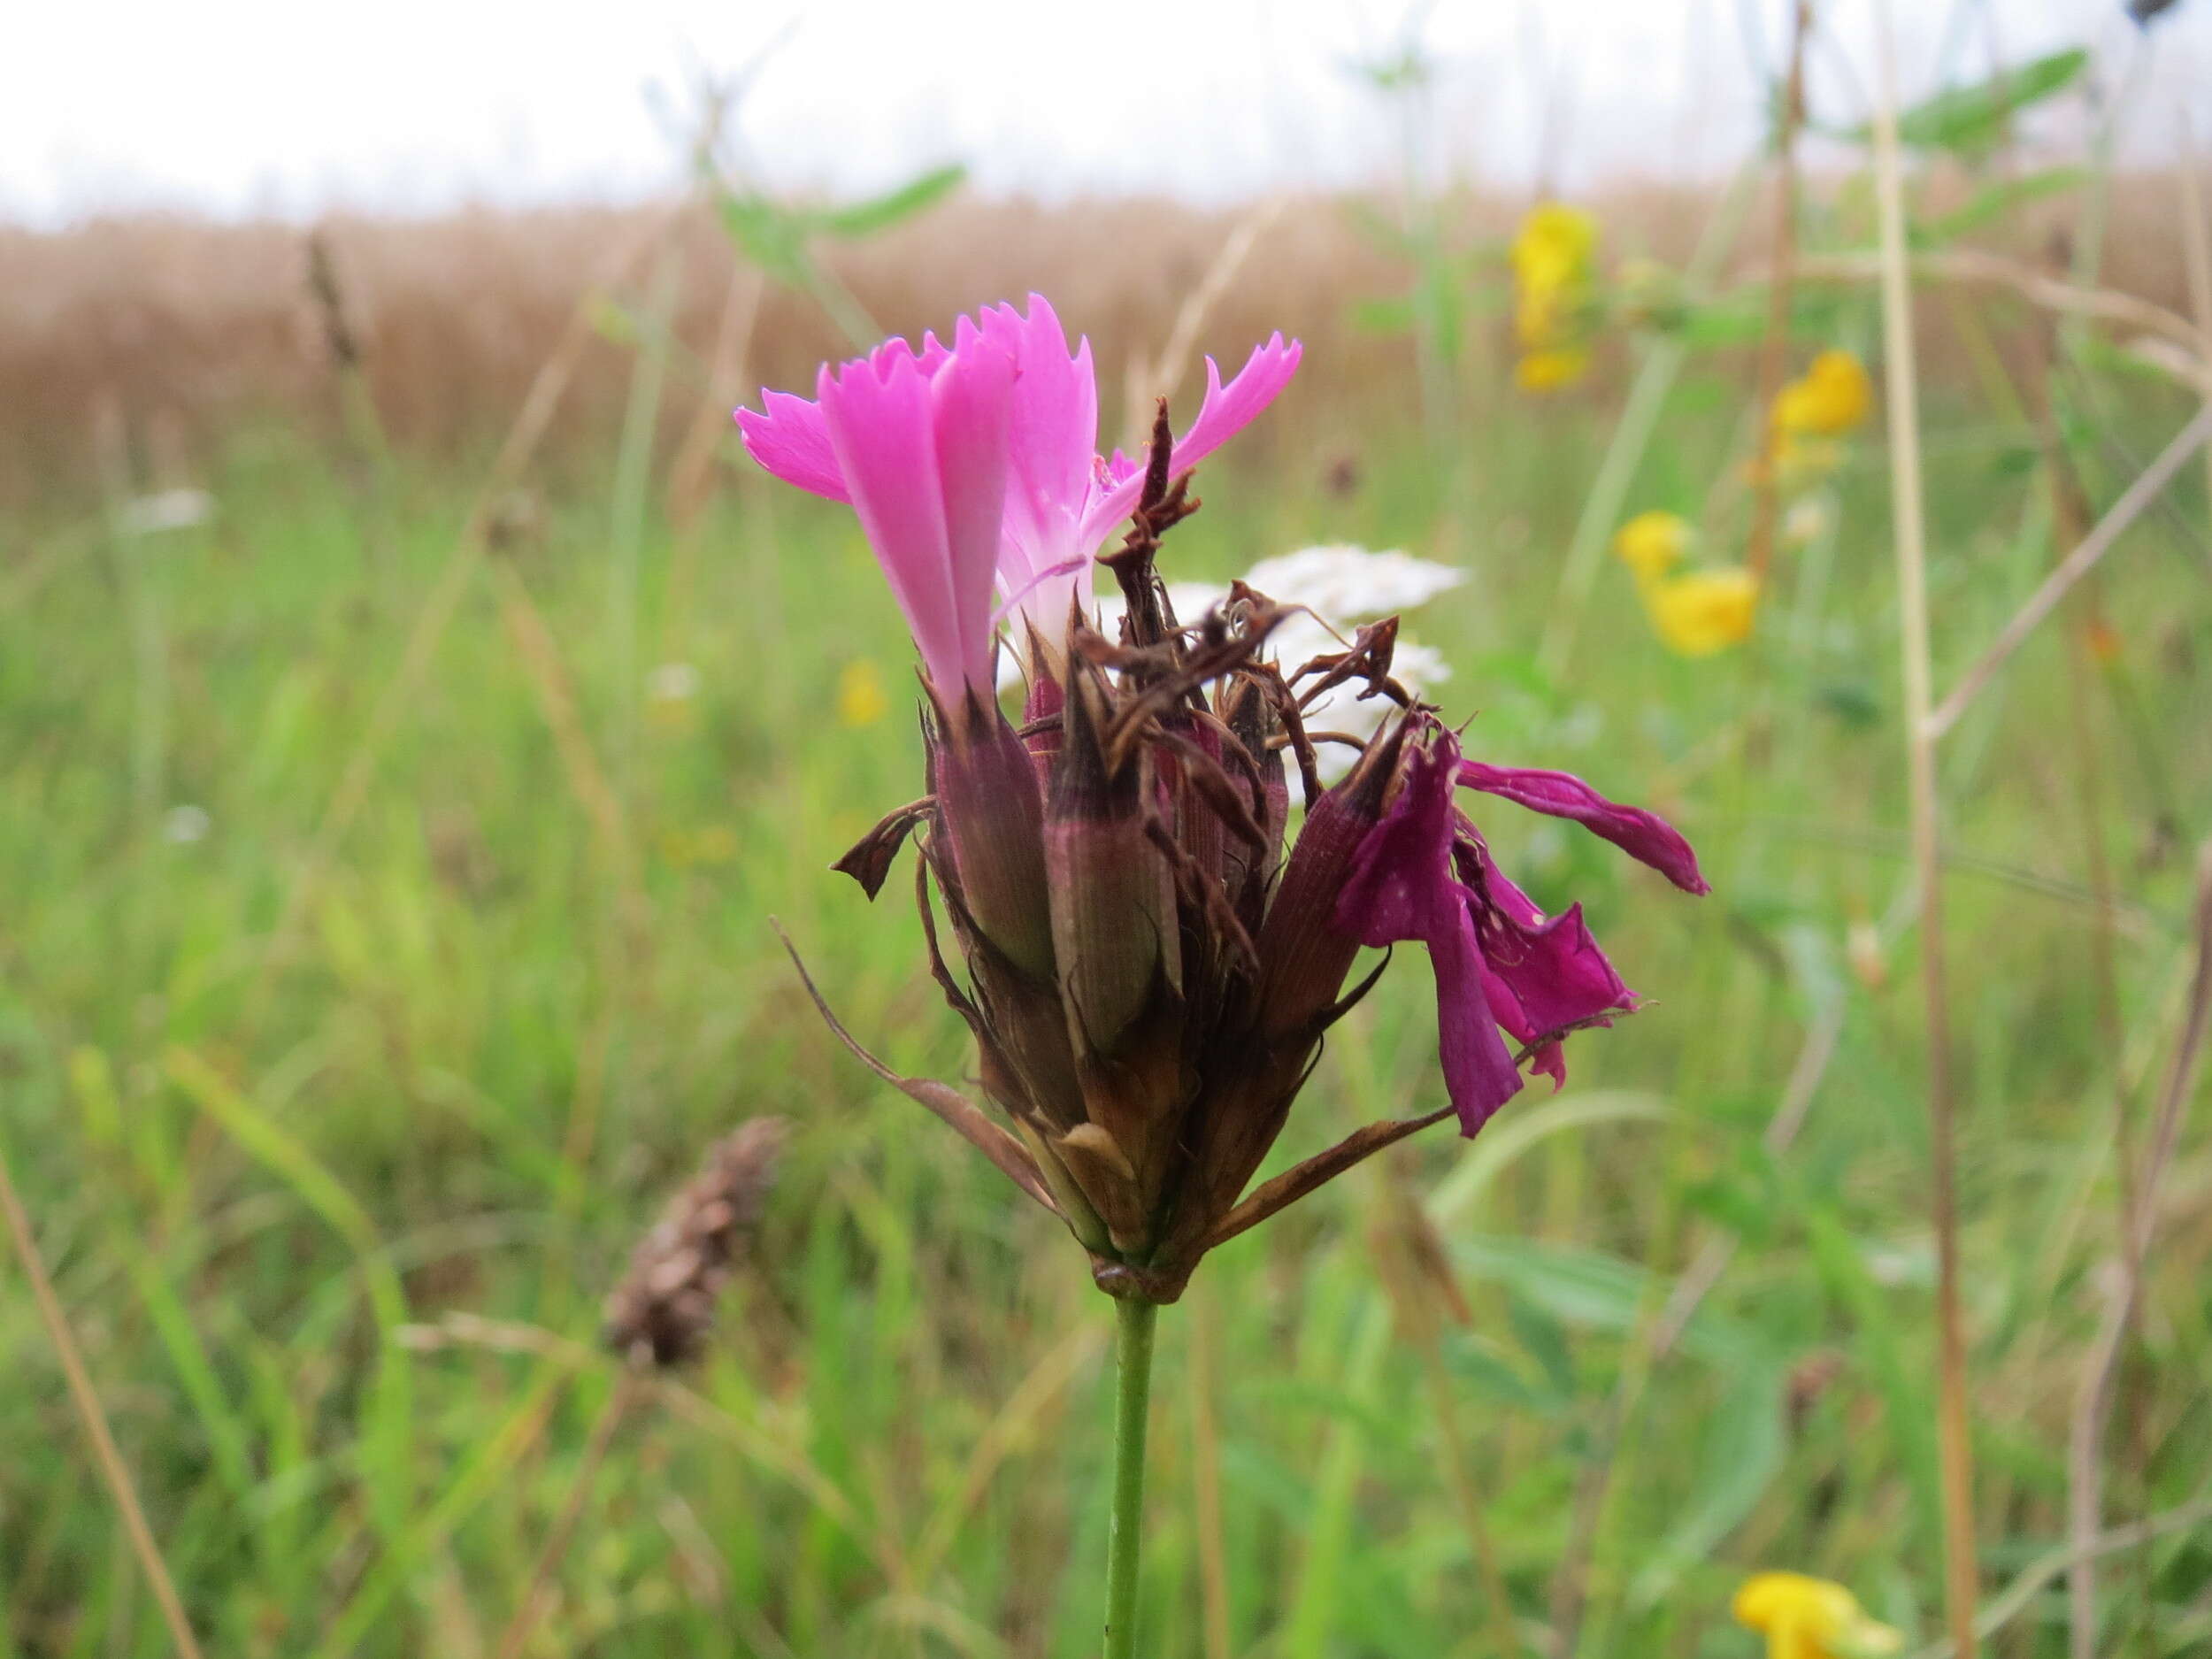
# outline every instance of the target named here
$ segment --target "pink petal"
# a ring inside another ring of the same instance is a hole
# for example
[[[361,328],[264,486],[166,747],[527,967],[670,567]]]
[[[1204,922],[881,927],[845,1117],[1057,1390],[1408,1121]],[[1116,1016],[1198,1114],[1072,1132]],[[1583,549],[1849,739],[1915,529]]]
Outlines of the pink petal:
[[[1501,796],[1535,811],[1572,819],[1658,871],[1682,889],[1699,895],[1710,891],[1698,868],[1694,850],[1681,835],[1654,813],[1609,802],[1580,780],[1567,773],[1533,769],[1500,768],[1466,760],[1459,767],[1459,782],[1463,786]]]
[[[938,463],[931,384],[910,354],[902,354],[879,365],[876,360],[855,360],[834,376],[826,365],[819,373],[817,389],[832,446],[858,518],[906,619],[932,682],[949,692],[965,678],[969,660],[957,602]]]
[[[1224,388],[1213,358],[1207,357],[1208,389],[1196,421],[1175,442],[1173,458],[1175,475],[1179,477],[1200,463],[1259,415],[1290,381],[1302,357],[1302,344],[1294,341],[1286,343],[1279,331],[1252,352],[1243,370]]]
[[[819,404],[788,393],[763,390],[764,413],[742,408],[733,412],[748,453],[768,472],[785,481],[833,501],[848,502],[850,498],[835,457]]]
[[[1502,1104],[1519,1092],[1524,1086],[1509,1050],[1500,1035],[1497,1017],[1486,993],[1483,961],[1471,919],[1463,899],[1449,923],[1432,933],[1426,941],[1436,984],[1440,1064],[1463,1137],[1473,1137]]]
[[[1171,476],[1179,479],[1257,417],[1288,382],[1297,368],[1302,351],[1301,342],[1286,342],[1278,332],[1264,344],[1255,349],[1242,371],[1225,388],[1215,359],[1207,357],[1207,390],[1196,420],[1173,442]],[[1094,549],[1118,522],[1131,512],[1142,492],[1144,471],[1141,462],[1131,460],[1116,452],[1108,484],[1086,510],[1083,518],[1083,545]]]
[[[1018,363],[1010,431],[1010,468],[998,576],[1009,603],[1049,637],[1056,638],[1075,597],[1084,588],[1090,548],[1077,546],[1079,520],[1089,491],[1097,433],[1097,396],[1090,349],[1086,339],[1071,355],[1062,324],[1044,296],[1032,293],[1026,319],[1007,304],[983,312],[979,332]]]
[[[986,689],[992,685],[993,628],[991,598],[998,557],[1009,470],[1009,435],[1016,380],[1016,360],[1005,352],[975,339],[962,340],[954,360],[931,380],[935,450],[941,480],[953,605],[960,633],[962,673],[968,684]]]

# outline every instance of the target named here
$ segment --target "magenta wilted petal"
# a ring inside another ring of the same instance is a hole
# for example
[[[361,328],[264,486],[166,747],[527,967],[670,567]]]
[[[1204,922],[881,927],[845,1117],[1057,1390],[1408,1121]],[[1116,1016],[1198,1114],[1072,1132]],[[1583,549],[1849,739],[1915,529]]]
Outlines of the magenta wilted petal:
[[[1337,901],[1336,925],[1371,947],[1417,939],[1427,945],[1436,985],[1440,1065],[1464,1134],[1471,1135],[1523,1087],[1485,986],[1486,966],[1467,891],[1452,874],[1458,816],[1452,803],[1459,750],[1452,733],[1439,729],[1428,747],[1408,749],[1405,780],[1395,801],[1363,840]]]
[[[826,365],[818,378],[818,394],[833,450],[859,519],[903,613],[932,682],[951,698],[964,682],[990,695],[989,580],[996,553],[1006,399],[1012,371],[1001,352],[979,352],[971,360],[946,359],[934,376],[926,373],[916,356],[902,344],[833,372]]]
[[[1647,810],[1616,804],[1570,773],[1535,769],[1503,768],[1465,760],[1459,766],[1459,781],[1466,787],[1497,795],[1539,812],[1572,819],[1662,873],[1684,890],[1699,895],[1709,891],[1688,842],[1666,822]]]
[[[1242,371],[1225,387],[1214,358],[1206,358],[1208,387],[1199,414],[1188,429],[1176,439],[1171,454],[1171,478],[1182,477],[1260,414],[1291,380],[1302,357],[1302,344],[1276,334],[1253,351]],[[1094,547],[1132,511],[1142,492],[1143,465],[1116,452],[1108,484],[1086,510],[1083,518],[1085,545]]]
[[[1436,982],[1440,1062],[1463,1135],[1471,1137],[1524,1086],[1512,1056],[1500,1034],[1498,1015],[1486,992],[1485,962],[1467,905],[1462,897],[1426,941]]]
[[[788,393],[764,389],[762,412],[742,408],[733,412],[746,449],[759,465],[778,478],[821,496],[844,503],[850,501],[819,404]]]
[[[1452,761],[1457,755],[1448,733],[1440,733],[1434,749],[1409,750],[1404,784],[1383,818],[1367,833],[1338,897],[1335,918],[1339,926],[1371,947],[1428,937],[1447,926],[1452,911],[1465,910],[1465,897],[1451,872],[1455,823]]]
[[[1481,938],[1486,964],[1505,995],[1490,999],[1506,1029],[1525,1046],[1635,1008],[1636,999],[1591,935],[1578,902],[1559,916],[1534,928],[1521,928],[1496,916]]]

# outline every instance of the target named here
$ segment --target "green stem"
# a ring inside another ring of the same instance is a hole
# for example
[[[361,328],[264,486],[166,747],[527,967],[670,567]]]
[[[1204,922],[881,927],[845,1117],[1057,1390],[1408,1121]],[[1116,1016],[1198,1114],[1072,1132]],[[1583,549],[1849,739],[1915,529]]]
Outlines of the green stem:
[[[1135,1623],[1146,1444],[1156,1305],[1147,1301],[1117,1300],[1117,1377],[1114,1425],[1115,1467],[1111,1511],[1110,1517],[1104,1659],[1133,1659],[1136,1654]]]

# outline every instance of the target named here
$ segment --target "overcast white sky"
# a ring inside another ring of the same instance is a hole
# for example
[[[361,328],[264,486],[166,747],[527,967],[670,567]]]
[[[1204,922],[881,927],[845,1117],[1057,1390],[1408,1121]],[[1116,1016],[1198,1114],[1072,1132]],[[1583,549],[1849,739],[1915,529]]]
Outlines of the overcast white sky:
[[[970,162],[980,188],[1044,195],[1164,190],[1217,201],[1280,185],[1333,185],[1377,178],[1394,165],[1399,119],[1346,66],[1390,55],[1406,33],[1405,0],[634,0],[619,8],[534,0],[384,0],[373,6],[265,0],[55,4],[0,3],[0,219],[54,226],[93,213],[162,206],[225,214],[310,215],[328,206],[427,211],[469,201],[524,202],[647,195],[673,177],[677,156],[650,90],[682,107],[698,69],[729,71],[780,38],[744,107],[741,131],[764,173],[787,185],[862,190],[948,158]],[[1436,0],[1422,34],[1435,65],[1429,121],[1441,165],[1508,185],[1584,181],[1600,173],[1716,171],[1741,150],[1756,129],[1758,56],[1778,51],[1782,0]],[[2078,41],[2098,46],[2108,86],[2130,88],[2129,140],[2139,153],[2170,144],[2182,102],[2212,149],[2212,0],[2181,0],[2140,50],[2116,0],[1893,0],[1909,94],[1953,78]],[[1816,117],[1856,119],[1874,77],[1872,0],[1824,0],[1815,77]]]

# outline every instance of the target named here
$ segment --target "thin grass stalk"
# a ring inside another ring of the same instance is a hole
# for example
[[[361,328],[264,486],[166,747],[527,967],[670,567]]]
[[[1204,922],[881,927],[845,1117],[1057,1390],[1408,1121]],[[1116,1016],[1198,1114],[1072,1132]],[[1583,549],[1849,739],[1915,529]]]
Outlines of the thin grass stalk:
[[[258,1025],[280,970],[352,822],[368,800],[382,751],[427,675],[438,647],[457,611],[493,534],[501,503],[535,453],[595,331],[593,323],[598,297],[678,227],[680,211],[671,208],[654,214],[614,248],[572,307],[559,340],[541,365],[472,508],[468,519],[416,616],[398,665],[379,696],[345,763],[312,838],[287,885],[276,923],[263,946],[242,1026],[250,1032]]]
[[[4,1148],[0,1146],[0,1210],[31,1288],[37,1310],[65,1375],[73,1402],[92,1450],[96,1465],[120,1517],[131,1549],[155,1596],[175,1652],[183,1659],[200,1659],[201,1651],[138,1496],[131,1474],[112,1437],[104,1407],[92,1381],[15,1184]]]
[[[2081,1552],[2070,1543],[2054,1548],[2019,1573],[2000,1594],[1993,1597],[1973,1623],[1977,1633],[1986,1640],[2033,1607],[2046,1586],[2064,1575]],[[2096,1557],[2139,1548],[2158,1539],[2196,1528],[2212,1519],[2212,1500],[2200,1500],[2096,1536],[2087,1552]],[[1947,1639],[1932,1643],[1909,1655],[1909,1659],[1956,1659],[1955,1643]]]
[[[1924,719],[1932,741],[1947,733],[2001,667],[2076,585],[2085,577],[2133,523],[2159,496],[2193,455],[2212,438],[2212,403],[2208,403],[2129,487],[2079,545],[2055,568],[1975,663],[1962,674],[1951,692]]]
[[[1483,1591],[1486,1632],[1496,1659],[1518,1659],[1524,1649],[1514,1624],[1512,1605],[1494,1536],[1471,1470],[1459,1426],[1457,1409],[1462,1391],[1445,1365],[1439,1332],[1432,1322],[1425,1319],[1420,1343],[1421,1357],[1432,1399],[1431,1407],[1444,1461],[1444,1478],[1466,1531]]]
[[[2192,311],[2199,334],[2198,349],[2200,365],[2212,371],[2212,214],[2208,210],[2192,125],[2185,106],[2180,112],[2178,133],[2178,173],[2180,180],[2182,237],[2186,278]],[[2208,446],[2204,456],[2208,499],[2212,502],[2212,446]]]
[[[1770,567],[1778,515],[1778,436],[1773,417],[1787,368],[1796,258],[1799,190],[1795,141],[1804,119],[1804,74],[1806,47],[1812,23],[1812,0],[1794,0],[1788,64],[1777,118],[1774,250],[1768,316],[1758,366],[1757,406],[1761,416],[1747,563],[1753,578],[1763,584]]]
[[[1140,1651],[1135,1636],[1147,1432],[1157,1305],[1148,1302],[1121,1298],[1116,1301],[1117,1327],[1113,1485],[1110,1514],[1103,1659],[1133,1659]]]
[[[638,1394],[638,1377],[634,1369],[624,1369],[592,1427],[567,1493],[513,1616],[497,1647],[498,1659],[518,1659],[551,1599],[549,1593],[553,1577],[570,1548],[601,1466],[620,1425]]]
[[[2134,1231],[2133,1150],[2124,1055],[2125,1035],[2118,1001],[2114,886],[2104,828],[2102,767],[2091,703],[2094,671],[2089,639],[2097,621],[2093,599],[2085,591],[2068,621],[2068,719],[2087,881],[2095,899],[2090,926],[2090,961],[2099,1034],[2112,1071],[2111,1131],[2119,1232],[2124,1240]],[[2072,1659],[2095,1659],[2095,1558],[2085,1548],[2098,1531],[2102,1511],[2102,1447],[2110,1405],[2109,1390],[2085,1379],[2070,1424],[2069,1494],[2070,1535],[2078,1556],[2069,1571],[2070,1645]],[[2088,514],[2079,482],[2065,452],[2051,382],[2056,338],[2047,338],[2031,382],[2038,404],[2035,421],[2058,546],[2078,545],[2086,535]]]
[[[2073,1659],[2096,1659],[2095,1548],[2102,1514],[2102,1451],[2119,1364],[2140,1302],[2145,1263],[2154,1235],[2158,1191],[2177,1142],[2182,1115],[2190,1096],[2212,1011],[2212,841],[2200,849],[2195,923],[2196,960],[2186,1010],[2162,1094],[2148,1154],[2139,1172],[2125,1168],[2126,1148],[2120,1147],[2124,1202],[2119,1277],[2087,1360],[2072,1422],[2069,1452],[2069,1542],[2075,1555],[2067,1570],[2070,1590],[2070,1650]]]
[[[1938,1252],[1939,1440],[1944,1492],[1944,1554],[1948,1617],[1958,1659],[1974,1659],[1977,1641],[1974,1616],[1978,1594],[1969,1391],[1960,1291],[1955,1111],[1950,1070],[1935,733],[1928,719],[1932,684],[1926,579],[1926,554],[1910,274],[1908,263],[1894,44],[1889,4],[1877,7],[1880,86],[1874,120],[1881,249],[1886,396],[1895,543],[1902,626],[1901,641],[1913,846],[1918,902],[1926,1040],[1932,1171],[1931,1219]]]
[[[1220,1470],[1220,1442],[1213,1397],[1212,1320],[1202,1313],[1187,1322],[1187,1384],[1190,1403],[1195,1538],[1202,1601],[1202,1630],[1205,1659],[1232,1659],[1233,1628]]]
[[[611,505],[607,626],[614,683],[606,745],[617,792],[626,799],[635,741],[641,679],[639,608],[654,446],[667,376],[672,325],[683,270],[680,251],[673,246],[663,250],[650,280],[638,350],[633,366],[617,457]]]
[[[1156,397],[1171,393],[1187,369],[1199,336],[1216,305],[1227,292],[1259,241],[1287,208],[1290,198],[1279,194],[1263,200],[1236,222],[1207,270],[1179,305],[1169,333],[1156,355],[1133,354],[1125,371],[1125,449],[1135,454],[1149,434]]]
[[[1676,337],[1662,337],[1649,344],[1579,513],[1562,568],[1559,588],[1540,649],[1539,664],[1549,679],[1559,680],[1571,664],[1582,616],[1591,599],[1607,541],[1612,534],[1675,379],[1688,357],[1688,349]],[[1756,166],[1748,163],[1737,173],[1704,227],[1685,276],[1686,291],[1701,296],[1732,250],[1749,203]]]

